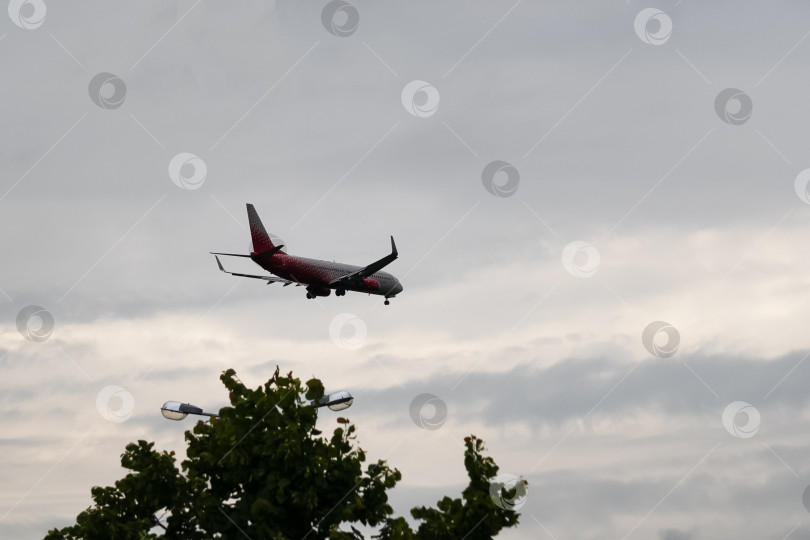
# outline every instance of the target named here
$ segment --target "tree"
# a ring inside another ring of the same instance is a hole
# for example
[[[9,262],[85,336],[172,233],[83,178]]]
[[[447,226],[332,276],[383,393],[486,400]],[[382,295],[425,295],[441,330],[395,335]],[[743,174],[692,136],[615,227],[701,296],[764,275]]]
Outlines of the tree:
[[[484,456],[484,443],[473,436],[465,438],[464,462],[471,482],[459,498],[444,497],[435,508],[415,507],[410,514],[421,523],[415,532],[403,517],[394,517],[386,492],[401,479],[401,473],[382,460],[366,465],[366,453],[354,444],[356,427],[343,417],[329,438],[315,428],[318,409],[308,403],[324,396],[324,387],[317,378],[304,383],[290,374],[281,377],[278,367],[269,381],[255,390],[248,389],[230,369],[220,377],[228,391],[231,405],[220,410],[218,418],[198,422],[191,431],[186,431],[187,457],[178,469],[174,452],[156,451],[153,443],[142,440],[128,444],[120,462],[129,473],[110,487],[94,487],[91,491],[94,505],[78,515],[74,525],[50,531],[45,540],[107,540],[244,538],[281,540],[318,539],[350,540],[363,538],[352,524],[378,527],[380,539],[485,539],[495,535],[503,528],[518,524],[518,513],[494,504],[490,497],[490,484],[499,469],[491,457]],[[515,489],[502,491],[505,497],[515,497]]]

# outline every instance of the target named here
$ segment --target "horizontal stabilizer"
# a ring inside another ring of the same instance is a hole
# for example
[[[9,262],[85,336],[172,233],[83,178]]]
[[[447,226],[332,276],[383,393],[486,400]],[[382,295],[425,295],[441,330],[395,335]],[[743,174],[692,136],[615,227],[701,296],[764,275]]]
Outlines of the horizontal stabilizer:
[[[251,256],[247,254],[234,254],[230,253],[212,252],[208,252],[215,255],[231,256],[242,257],[250,258]]]

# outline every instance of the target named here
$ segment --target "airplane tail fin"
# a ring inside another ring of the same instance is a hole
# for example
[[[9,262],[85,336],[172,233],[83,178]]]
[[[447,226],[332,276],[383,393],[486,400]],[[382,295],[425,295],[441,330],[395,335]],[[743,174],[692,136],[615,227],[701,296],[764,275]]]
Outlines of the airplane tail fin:
[[[274,249],[276,247],[271,240],[262,223],[253,205],[248,203],[247,206],[247,211],[253,246],[254,253],[262,253],[266,251]]]

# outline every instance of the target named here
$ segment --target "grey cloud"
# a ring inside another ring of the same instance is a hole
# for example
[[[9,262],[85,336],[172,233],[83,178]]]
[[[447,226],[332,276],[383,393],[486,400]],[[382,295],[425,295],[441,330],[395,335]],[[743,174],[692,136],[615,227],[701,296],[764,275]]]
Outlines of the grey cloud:
[[[562,361],[546,368],[523,364],[505,372],[435,375],[426,380],[411,380],[399,386],[384,388],[357,388],[358,405],[367,400],[374,413],[381,413],[397,424],[407,424],[407,402],[418,394],[426,391],[436,394],[447,402],[453,416],[458,422],[483,421],[492,427],[512,422],[527,422],[536,429],[588,416],[618,418],[643,412],[655,412],[664,416],[693,416],[712,426],[720,427],[720,416],[724,407],[733,401],[747,401],[755,405],[776,426],[786,423],[782,416],[787,410],[797,414],[808,407],[808,397],[803,385],[804,375],[810,367],[803,362],[804,352],[796,352],[774,360],[718,355],[682,355],[669,359],[650,358],[638,364],[625,362],[618,358],[579,358]],[[391,365],[408,360],[399,358],[386,358],[384,362]]]
[[[669,475],[665,478],[617,479],[573,471],[529,476],[529,495],[523,511],[521,538],[528,538],[542,530],[530,516],[534,515],[552,532],[572,531],[572,538],[598,538],[606,535],[622,537],[638,524],[633,536],[648,537],[657,530],[653,523],[678,523],[677,528],[658,529],[658,536],[664,538],[702,538],[731,539],[736,537],[735,523],[739,523],[741,516],[758,516],[747,523],[752,536],[777,540],[802,519],[800,504],[801,489],[795,478],[782,475],[777,469],[754,488],[745,481],[729,484],[720,480],[709,462],[701,471],[680,481],[686,471]],[[715,526],[707,530],[696,517],[702,514],[711,514]],[[596,524],[600,534],[588,534],[584,523]],[[641,519],[661,501],[649,520]],[[803,526],[797,533],[807,534]]]
[[[659,538],[662,540],[693,540],[694,536],[691,532],[684,531],[676,529],[667,529],[659,532]]]

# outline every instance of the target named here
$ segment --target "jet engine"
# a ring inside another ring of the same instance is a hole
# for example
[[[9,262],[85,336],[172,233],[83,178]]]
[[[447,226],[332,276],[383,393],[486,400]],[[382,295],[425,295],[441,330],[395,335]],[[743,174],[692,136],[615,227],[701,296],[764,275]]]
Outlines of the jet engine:
[[[376,280],[368,278],[365,278],[363,281],[366,290],[371,291],[375,291],[379,290],[380,286],[379,282]]]
[[[329,296],[331,293],[331,289],[327,287],[323,286],[318,286],[312,285],[307,288],[307,298],[311,299],[317,296]]]

